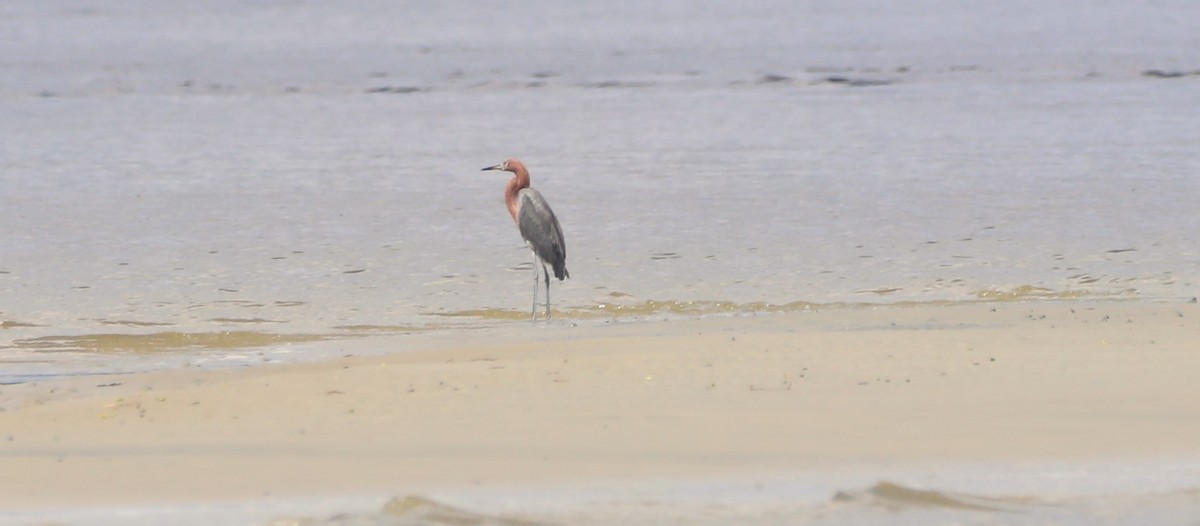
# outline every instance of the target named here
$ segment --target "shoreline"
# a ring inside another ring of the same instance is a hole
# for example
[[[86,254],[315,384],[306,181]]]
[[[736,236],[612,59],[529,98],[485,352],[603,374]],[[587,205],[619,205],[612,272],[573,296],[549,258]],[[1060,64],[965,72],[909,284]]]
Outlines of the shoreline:
[[[340,350],[347,342],[365,340],[377,343],[388,338],[387,347],[399,347],[406,350],[370,349],[363,345],[352,346],[362,354],[385,354],[490,342],[497,336],[528,333],[526,311],[487,308],[426,316],[475,321],[455,324],[429,322],[398,325],[341,325],[327,328],[286,331],[256,330],[230,324],[222,330],[127,322],[125,329],[101,332],[70,330],[44,334],[46,326],[8,320],[8,329],[39,329],[40,333],[10,336],[6,348],[24,352],[11,357],[0,377],[0,388],[83,378],[142,374],[190,367],[205,371],[326,361],[347,355]],[[648,300],[637,303],[602,303],[591,308],[568,307],[556,312],[552,325],[540,320],[533,326],[537,331],[573,329],[583,326],[639,325],[716,318],[747,318],[831,311],[863,311],[890,309],[966,307],[1021,303],[1062,303],[1085,304],[1130,303],[1165,304],[1196,302],[1196,297],[1142,297],[1091,295],[1078,291],[1055,291],[1029,285],[1006,290],[988,289],[979,292],[974,299],[903,300],[887,302],[852,301],[767,303],[708,300]],[[0,410],[11,407],[0,397]]]
[[[42,508],[115,507],[341,494],[391,495],[402,490],[457,486],[481,489],[527,485],[544,487],[609,480],[696,479],[812,472],[844,473],[865,466],[1112,461],[1200,457],[1200,392],[1193,381],[1199,375],[1200,307],[1193,303],[1064,301],[810,311],[773,315],[570,326],[504,327],[452,338],[381,337],[304,345],[333,345],[352,357],[233,370],[178,370],[44,382],[19,389],[2,385],[0,397],[21,396],[25,402],[0,413],[0,495],[0,513]]]

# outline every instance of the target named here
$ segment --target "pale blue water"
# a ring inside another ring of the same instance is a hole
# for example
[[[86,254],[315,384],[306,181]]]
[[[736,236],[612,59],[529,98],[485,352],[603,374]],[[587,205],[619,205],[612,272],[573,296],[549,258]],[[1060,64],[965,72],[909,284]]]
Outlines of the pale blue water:
[[[354,4],[231,2],[173,6],[131,0],[94,5],[82,2],[25,2],[0,5],[0,220],[6,236],[0,247],[0,361],[47,361],[46,350],[89,350],[75,341],[36,339],[101,334],[249,332],[295,335],[475,326],[520,319],[531,301],[529,257],[500,200],[506,177],[478,169],[519,155],[564,224],[572,279],[554,286],[559,319],[577,321],[620,314],[743,312],[778,305],[1080,297],[1184,301],[1195,297],[1200,270],[1200,158],[1194,154],[1200,141],[1200,7],[1188,2],[1120,3],[876,3],[701,2],[482,3],[470,6],[393,2]],[[1183,76],[1159,79],[1150,70]]]
[[[2,7],[0,122],[0,221],[7,233],[0,255],[0,312],[6,321],[41,325],[5,335],[69,334],[142,324],[188,332],[225,328],[234,320],[274,332],[327,332],[340,325],[428,325],[429,314],[494,309],[522,313],[531,296],[526,252],[500,201],[505,178],[478,169],[513,155],[524,159],[565,225],[572,279],[554,290],[563,318],[610,301],[708,300],[738,302],[959,301],[1030,286],[1042,292],[1175,300],[1194,296],[1199,273],[1200,75],[1158,80],[1143,70],[1200,70],[1200,8],[1188,2],[1080,4],[918,2],[901,8],[863,3],[587,3],[574,6],[535,2],[432,7],[419,3],[376,2],[353,6],[267,2],[168,6],[131,1],[95,5],[79,2],[19,3]],[[865,88],[821,81],[829,76],[896,83]],[[370,93],[384,87],[413,93]]]
[[[683,302],[721,302],[721,313],[770,305],[1075,297],[1189,300],[1200,276],[1200,159],[1200,74],[1200,7],[1186,2],[1079,4],[918,2],[899,7],[860,3],[539,3],[428,6],[422,3],[374,2],[352,6],[266,2],[169,6],[136,1],[12,3],[0,7],[0,225],[0,315],[5,358],[28,362],[42,337],[116,333],[241,331],[323,335],[369,325],[395,331],[518,320],[531,301],[529,258],[500,201],[506,177],[478,170],[510,156],[522,157],[565,226],[572,280],[554,286],[560,320],[608,316],[614,304],[643,316]],[[1185,74],[1177,79],[1148,76],[1146,70]]]

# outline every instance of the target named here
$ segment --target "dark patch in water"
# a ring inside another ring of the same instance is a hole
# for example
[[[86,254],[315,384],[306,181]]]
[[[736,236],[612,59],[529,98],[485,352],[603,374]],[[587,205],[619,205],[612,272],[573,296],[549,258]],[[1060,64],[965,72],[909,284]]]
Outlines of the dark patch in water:
[[[822,79],[822,82],[843,85],[851,87],[868,87],[885,86],[898,82],[894,80],[878,79],[873,79],[853,78],[838,76],[829,76]]]
[[[0,320],[0,329],[23,328],[40,327],[41,325],[23,322],[8,320]]]
[[[757,82],[761,84],[765,83],[769,83],[790,82],[792,78],[787,76],[775,74],[766,74],[759,78]]]
[[[640,88],[652,86],[654,84],[647,82],[634,82],[610,80],[610,81],[589,82],[581,84],[582,87],[589,88]]]
[[[1200,70],[1188,71],[1167,71],[1154,69],[1142,71],[1142,75],[1150,78],[1167,79],[1172,79],[1181,78],[1189,76],[1200,76]]]
[[[855,292],[858,294],[868,294],[885,295],[897,292],[903,289],[902,288],[896,287],[883,287],[875,289],[861,290]]]
[[[149,322],[130,320],[100,320],[100,323],[104,325],[124,326],[133,327],[151,327],[172,326],[172,323],[156,322]]]
[[[405,94],[426,92],[431,90],[430,88],[415,86],[383,86],[381,87],[371,88],[366,90],[366,93]]]

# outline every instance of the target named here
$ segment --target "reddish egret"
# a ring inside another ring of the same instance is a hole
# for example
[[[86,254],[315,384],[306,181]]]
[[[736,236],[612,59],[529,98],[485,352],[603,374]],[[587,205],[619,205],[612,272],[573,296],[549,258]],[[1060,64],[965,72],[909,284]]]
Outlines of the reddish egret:
[[[533,253],[535,285],[531,318],[536,321],[536,306],[538,290],[538,263],[546,282],[546,320],[551,317],[550,296],[550,281],[547,265],[553,268],[554,276],[560,281],[570,277],[565,264],[566,250],[564,236],[558,220],[548,203],[538,191],[530,187],[530,179],[528,171],[520,160],[514,158],[497,165],[483,168],[484,171],[491,170],[509,171],[515,174],[505,188],[505,200],[509,211],[519,230],[520,234]]]

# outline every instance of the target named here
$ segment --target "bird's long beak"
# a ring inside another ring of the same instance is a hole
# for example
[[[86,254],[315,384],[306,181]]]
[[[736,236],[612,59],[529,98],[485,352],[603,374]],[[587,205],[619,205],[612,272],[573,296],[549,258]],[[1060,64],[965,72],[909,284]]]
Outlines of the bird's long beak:
[[[483,168],[481,171],[498,170],[502,170],[503,168],[503,163],[499,164]]]

